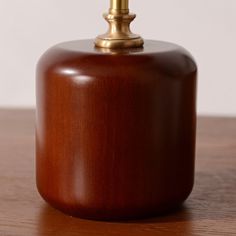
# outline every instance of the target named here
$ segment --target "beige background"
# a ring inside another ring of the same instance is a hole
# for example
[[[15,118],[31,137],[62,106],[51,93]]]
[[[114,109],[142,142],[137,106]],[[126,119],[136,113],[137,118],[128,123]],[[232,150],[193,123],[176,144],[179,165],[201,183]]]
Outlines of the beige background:
[[[171,41],[186,47],[193,54],[199,65],[198,110],[200,114],[236,115],[236,0],[130,0],[130,6],[133,12],[137,13],[138,17],[132,27],[134,31],[141,34],[144,38]],[[102,33],[106,30],[106,24],[100,16],[108,8],[109,0],[20,0],[0,0],[0,107],[32,107],[35,103],[34,81],[35,65],[40,55],[50,46],[62,41],[86,38],[94,38],[97,34]]]

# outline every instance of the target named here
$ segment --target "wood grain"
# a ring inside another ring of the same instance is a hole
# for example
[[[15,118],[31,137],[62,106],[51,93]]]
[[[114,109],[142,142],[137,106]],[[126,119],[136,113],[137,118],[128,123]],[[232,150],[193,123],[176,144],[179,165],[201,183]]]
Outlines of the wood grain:
[[[223,235],[236,235],[236,118],[199,118],[198,127],[197,150],[196,183],[192,194],[183,207],[174,213],[160,217],[141,221],[117,222],[102,222],[85,220],[69,217],[50,207],[43,201],[37,192],[35,185],[34,150],[34,112],[30,110],[0,110],[0,236],[73,236],[90,236],[88,235],[104,236],[108,235],[115,236],[125,235],[134,236],[143,235],[147,236],[170,235],[210,235],[214,236]]]

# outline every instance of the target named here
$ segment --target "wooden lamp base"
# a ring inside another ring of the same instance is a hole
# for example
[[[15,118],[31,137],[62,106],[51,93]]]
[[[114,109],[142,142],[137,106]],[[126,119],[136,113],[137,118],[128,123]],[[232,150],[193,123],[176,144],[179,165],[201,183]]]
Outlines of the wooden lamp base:
[[[192,190],[194,178],[195,136],[196,126],[196,81],[197,67],[189,53],[181,47],[170,43],[155,41],[145,41],[145,48],[118,49],[114,50],[94,48],[92,40],[82,40],[59,44],[47,51],[40,60],[37,70],[37,118],[36,122],[37,172],[37,183],[38,189],[43,198],[53,206],[71,215],[94,219],[122,219],[146,217],[164,212],[181,204],[188,196]]]

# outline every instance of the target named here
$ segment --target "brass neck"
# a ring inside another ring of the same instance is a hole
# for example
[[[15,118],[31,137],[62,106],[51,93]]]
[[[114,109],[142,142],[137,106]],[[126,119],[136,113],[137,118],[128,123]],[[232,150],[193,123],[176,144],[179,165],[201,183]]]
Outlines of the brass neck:
[[[110,9],[126,10],[130,9],[129,8],[129,1],[127,0],[110,0]]]
[[[98,36],[95,41],[95,46],[103,48],[109,48],[113,49],[118,48],[127,48],[142,47],[144,43],[143,39],[138,35],[132,33],[130,29],[130,24],[134,19],[137,15],[129,13],[129,1],[127,0],[111,0],[110,5],[109,13],[108,14],[104,14],[104,17],[109,24],[109,29],[107,33],[102,35]]]

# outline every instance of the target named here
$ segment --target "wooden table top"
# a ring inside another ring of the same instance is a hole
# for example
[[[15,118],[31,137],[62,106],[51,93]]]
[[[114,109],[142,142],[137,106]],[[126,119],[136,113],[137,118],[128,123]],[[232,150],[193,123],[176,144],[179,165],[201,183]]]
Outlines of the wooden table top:
[[[210,235],[214,236],[223,235],[236,235],[236,118],[199,118],[198,127],[197,149],[196,176],[195,186],[193,192],[182,208],[174,213],[155,218],[139,221],[117,222],[105,222],[91,221],[73,218],[65,215],[47,205],[41,198],[37,192],[35,185],[34,150],[34,112],[31,110],[0,110],[0,236],[79,236],[91,235],[102,236],[137,236],[141,235],[145,236],[186,235]]]

